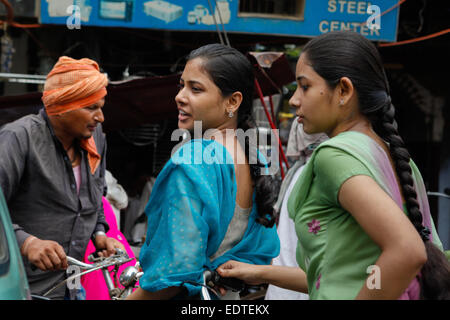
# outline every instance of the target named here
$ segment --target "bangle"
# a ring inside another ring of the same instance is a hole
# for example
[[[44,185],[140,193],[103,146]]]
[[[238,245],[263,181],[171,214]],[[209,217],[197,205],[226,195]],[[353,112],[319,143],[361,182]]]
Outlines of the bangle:
[[[94,239],[98,236],[106,236],[106,233],[102,231],[99,231],[95,232],[92,236],[92,240],[96,240]]]

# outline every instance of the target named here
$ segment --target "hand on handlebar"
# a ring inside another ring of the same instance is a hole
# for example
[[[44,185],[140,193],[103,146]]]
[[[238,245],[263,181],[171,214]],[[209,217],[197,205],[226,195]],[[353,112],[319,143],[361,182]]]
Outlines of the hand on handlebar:
[[[122,243],[115,239],[115,238],[104,236],[97,236],[95,239],[94,244],[98,252],[98,255],[104,257],[108,257],[116,253],[116,248],[120,249],[126,252],[126,250]]]
[[[63,248],[57,242],[49,240],[42,240],[37,238],[31,235],[30,237],[26,239],[21,248],[21,252],[29,261],[33,265],[43,271],[48,271],[63,270],[67,269],[68,265],[67,258]]]

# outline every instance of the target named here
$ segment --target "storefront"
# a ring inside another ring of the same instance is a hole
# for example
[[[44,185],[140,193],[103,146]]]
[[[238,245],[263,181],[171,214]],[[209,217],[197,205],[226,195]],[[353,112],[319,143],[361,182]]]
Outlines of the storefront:
[[[98,1],[86,0],[49,0],[41,2],[41,10],[40,23],[45,24],[66,24],[68,28],[80,28],[84,26],[101,26],[139,28],[184,31],[213,31],[226,29],[226,32],[277,35],[301,37],[312,37],[325,32],[340,30],[351,30],[363,34],[372,40],[392,42],[396,40],[399,11],[396,7],[398,0],[383,0],[361,1],[334,0],[324,1],[300,0],[257,1],[249,0],[220,0],[216,1],[202,0],[164,0],[102,0]]]

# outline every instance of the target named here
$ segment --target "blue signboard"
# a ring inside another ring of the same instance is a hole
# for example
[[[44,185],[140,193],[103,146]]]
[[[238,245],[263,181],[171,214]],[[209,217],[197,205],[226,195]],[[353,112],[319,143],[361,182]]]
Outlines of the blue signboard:
[[[386,41],[396,41],[399,11],[398,7],[381,16],[379,15],[397,4],[398,0],[378,0],[364,1],[352,0],[297,0],[293,8],[291,0],[291,10],[277,12],[271,8],[284,3],[282,0],[274,1],[272,7],[264,7],[250,0],[119,0],[41,0],[41,24],[66,24],[69,29],[80,28],[84,26],[123,27],[191,31],[215,31],[224,27],[227,32],[266,34],[305,37],[312,37],[326,32],[338,30],[352,30],[362,34],[371,40]]]

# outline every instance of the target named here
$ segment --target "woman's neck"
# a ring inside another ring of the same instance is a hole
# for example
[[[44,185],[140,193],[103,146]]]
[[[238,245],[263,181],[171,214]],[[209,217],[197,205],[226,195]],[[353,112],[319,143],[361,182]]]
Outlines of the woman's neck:
[[[359,117],[359,118],[348,121],[346,121],[337,125],[332,131],[327,133],[327,135],[331,138],[343,132],[350,131],[355,131],[363,133],[370,136],[376,135],[374,131],[373,130],[372,126],[368,119],[361,117]]]
[[[355,131],[366,135],[371,138],[384,149],[386,153],[389,153],[389,149],[386,143],[374,130],[369,120],[365,119],[361,119],[352,123],[347,123],[346,125],[342,125],[333,131],[332,135],[329,135],[330,138],[335,136],[343,132],[350,131]]]

